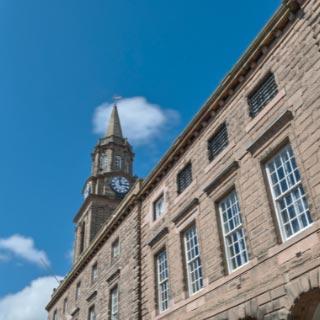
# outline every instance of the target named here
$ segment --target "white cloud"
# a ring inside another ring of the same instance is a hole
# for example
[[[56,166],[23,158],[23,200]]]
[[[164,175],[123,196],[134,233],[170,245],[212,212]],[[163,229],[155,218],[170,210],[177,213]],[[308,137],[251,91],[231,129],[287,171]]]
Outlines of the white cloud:
[[[122,129],[124,136],[128,138],[129,142],[135,145],[138,145],[150,143],[151,139],[160,137],[168,132],[168,126],[176,123],[179,119],[179,115],[177,111],[170,109],[163,109],[158,105],[150,103],[143,97],[132,97],[130,98],[123,99],[117,102]],[[104,135],[113,104],[111,103],[104,103],[96,108],[94,113],[93,120],[94,132],[100,135]]]
[[[0,250],[6,252],[4,253],[9,253],[13,254],[18,257],[43,267],[42,259],[47,265],[50,265],[49,259],[44,251],[39,250],[35,248],[34,241],[33,239],[17,234],[12,236],[8,238],[0,238]],[[0,252],[0,257],[8,255]],[[0,260],[1,262],[1,257]]]
[[[57,281],[52,277],[42,277],[32,281],[31,284],[20,291],[16,293],[7,295],[1,298],[0,299],[0,320],[43,320],[47,319],[47,313],[45,309],[46,304],[49,302],[53,289],[58,286]]]

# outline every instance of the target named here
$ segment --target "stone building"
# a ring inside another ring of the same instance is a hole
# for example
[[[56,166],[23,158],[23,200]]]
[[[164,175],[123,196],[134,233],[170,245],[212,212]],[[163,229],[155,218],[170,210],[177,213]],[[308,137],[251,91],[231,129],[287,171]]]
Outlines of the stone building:
[[[92,174],[84,186],[85,201],[75,218],[76,230],[74,265],[59,287],[55,290],[47,307],[50,320],[65,319],[89,320],[112,319],[228,320],[246,319],[315,320],[320,318],[320,41],[320,0],[288,0],[283,3],[264,29],[145,180],[136,179],[132,174],[133,155],[131,147],[122,136],[116,105],[113,110],[105,137],[100,140],[94,151]]]

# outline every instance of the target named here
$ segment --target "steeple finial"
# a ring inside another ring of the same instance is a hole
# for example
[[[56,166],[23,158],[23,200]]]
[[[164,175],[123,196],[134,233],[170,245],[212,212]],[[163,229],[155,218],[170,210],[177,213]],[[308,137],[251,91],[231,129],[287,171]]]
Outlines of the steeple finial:
[[[114,103],[112,111],[110,116],[109,121],[106,132],[105,137],[115,136],[118,137],[123,138],[121,126],[118,112],[117,107],[117,100],[121,99],[121,97],[119,96],[114,96],[113,99],[114,99]]]

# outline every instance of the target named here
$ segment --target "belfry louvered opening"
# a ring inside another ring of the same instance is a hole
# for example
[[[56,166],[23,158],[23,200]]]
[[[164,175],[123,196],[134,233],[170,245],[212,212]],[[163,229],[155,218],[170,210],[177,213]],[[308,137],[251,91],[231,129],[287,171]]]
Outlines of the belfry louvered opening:
[[[191,184],[192,180],[192,167],[191,162],[184,167],[184,168],[178,175],[177,179],[178,189],[178,193],[180,193],[184,190]]]
[[[276,81],[273,73],[270,73],[257,87],[254,91],[248,98],[248,102],[249,106],[250,114],[251,117],[255,117],[277,94],[278,93],[278,89]]]
[[[210,161],[214,159],[221,151],[227,147],[228,143],[228,138],[227,127],[225,123],[217,130],[217,131],[214,135],[208,142],[209,159]]]

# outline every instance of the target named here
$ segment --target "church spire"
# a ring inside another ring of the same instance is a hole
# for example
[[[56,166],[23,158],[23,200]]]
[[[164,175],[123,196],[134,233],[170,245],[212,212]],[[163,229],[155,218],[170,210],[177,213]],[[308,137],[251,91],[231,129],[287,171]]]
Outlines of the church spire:
[[[116,103],[114,103],[113,107],[109,120],[108,126],[106,130],[105,136],[106,138],[109,137],[113,136],[121,138],[123,138],[121,126],[118,112]]]

